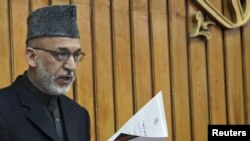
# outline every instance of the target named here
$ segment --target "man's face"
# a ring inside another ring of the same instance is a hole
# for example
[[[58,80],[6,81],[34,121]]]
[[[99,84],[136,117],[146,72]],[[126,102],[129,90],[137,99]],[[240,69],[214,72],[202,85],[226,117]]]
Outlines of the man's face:
[[[81,56],[81,50],[80,46],[79,39],[75,38],[59,37],[41,37],[43,38],[39,38],[36,42],[32,43],[32,48],[34,48],[37,55],[35,71],[35,80],[37,85],[44,91],[49,94],[54,95],[64,94],[68,92],[70,88],[71,85],[75,79],[76,75],[77,60],[75,60],[77,56]]]

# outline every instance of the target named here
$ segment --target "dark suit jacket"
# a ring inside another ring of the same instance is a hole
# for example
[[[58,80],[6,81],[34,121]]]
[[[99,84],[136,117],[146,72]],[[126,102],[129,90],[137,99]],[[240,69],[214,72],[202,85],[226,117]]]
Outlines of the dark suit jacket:
[[[0,141],[60,141],[57,133],[47,115],[41,105],[37,103],[34,96],[24,84],[21,76],[19,76],[15,82],[10,86],[6,88],[0,90]],[[70,99],[63,95],[59,96],[59,101],[66,131],[67,141],[90,141],[90,126],[89,115],[87,111],[76,103]]]

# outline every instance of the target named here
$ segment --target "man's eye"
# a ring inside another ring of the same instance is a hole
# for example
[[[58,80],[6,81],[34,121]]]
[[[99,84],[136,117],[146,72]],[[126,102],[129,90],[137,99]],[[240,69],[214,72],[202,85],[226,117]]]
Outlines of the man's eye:
[[[57,53],[57,58],[60,60],[64,60],[68,58],[68,53]]]

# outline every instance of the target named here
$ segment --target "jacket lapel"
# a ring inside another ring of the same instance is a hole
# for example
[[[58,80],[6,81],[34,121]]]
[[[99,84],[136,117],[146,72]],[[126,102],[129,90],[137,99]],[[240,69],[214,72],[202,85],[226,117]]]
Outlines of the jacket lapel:
[[[24,81],[22,77],[21,76],[17,78],[18,79],[14,82],[13,86],[16,93],[19,99],[22,106],[27,108],[29,109],[26,116],[30,121],[31,122],[36,125],[36,127],[40,129],[42,131],[48,136],[55,141],[60,141],[60,139],[58,135],[54,129],[52,121],[51,121],[47,115],[46,111],[43,109],[42,105],[38,104],[35,102],[36,100],[34,96],[35,95],[31,93],[23,81]]]
[[[66,134],[68,139],[68,141],[77,141],[77,137],[75,135],[77,129],[76,128],[76,122],[74,122],[75,120],[73,119],[74,115],[72,115],[72,110],[70,106],[67,102],[65,98],[63,96],[59,96],[60,105],[62,114],[64,121],[64,125],[66,130]]]
[[[56,141],[59,141],[60,140],[58,134],[57,136],[56,130],[54,130],[53,124],[47,115],[42,107],[43,106],[38,106],[33,108],[32,108],[27,115],[27,118],[32,122],[39,128],[47,135],[51,138]]]

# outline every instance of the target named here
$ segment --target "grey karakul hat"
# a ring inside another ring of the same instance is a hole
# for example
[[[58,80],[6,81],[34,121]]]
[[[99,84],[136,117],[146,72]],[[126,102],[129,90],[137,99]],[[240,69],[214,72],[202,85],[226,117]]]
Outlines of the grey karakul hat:
[[[30,40],[34,38],[48,36],[54,36],[65,37],[78,38],[80,37],[77,24],[76,11],[76,6],[72,5],[53,5],[55,6],[50,6],[41,8],[34,11],[28,16],[27,23],[28,29],[26,43]]]

